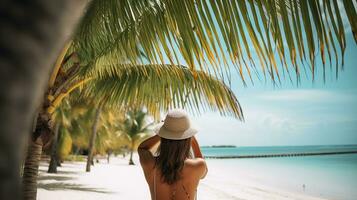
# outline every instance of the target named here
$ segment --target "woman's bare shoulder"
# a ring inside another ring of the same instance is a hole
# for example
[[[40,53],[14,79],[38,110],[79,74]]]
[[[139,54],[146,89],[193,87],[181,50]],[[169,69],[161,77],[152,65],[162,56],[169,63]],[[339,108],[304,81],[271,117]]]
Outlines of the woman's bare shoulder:
[[[202,158],[196,158],[192,159],[187,159],[185,162],[186,169],[189,171],[193,172],[193,173],[198,175],[198,178],[203,178],[207,172],[207,166],[205,160]]]
[[[193,167],[197,168],[196,167],[200,168],[201,167],[206,166],[206,163],[204,159],[202,158],[194,158],[192,159],[188,159],[185,161],[185,165],[187,165],[189,167]]]

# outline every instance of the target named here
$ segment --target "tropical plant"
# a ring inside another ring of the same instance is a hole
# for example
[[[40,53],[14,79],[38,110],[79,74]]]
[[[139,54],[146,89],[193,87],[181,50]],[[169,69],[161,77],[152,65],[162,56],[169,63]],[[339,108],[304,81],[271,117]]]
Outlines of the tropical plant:
[[[133,159],[133,152],[135,151],[136,147],[141,140],[147,137],[150,131],[149,127],[153,124],[148,122],[147,114],[146,110],[145,112],[142,108],[132,108],[126,113],[124,123],[122,124],[121,131],[123,133],[127,136],[128,139],[130,144],[129,148],[130,152],[129,165],[134,165]]]
[[[61,107],[60,107],[55,114],[54,121],[55,125],[54,132],[51,143],[50,158],[50,163],[48,169],[48,173],[57,173],[57,166],[60,165],[60,158],[59,154],[63,154],[63,148],[62,148],[67,140],[68,136],[67,132],[64,131],[67,126],[68,128],[69,122],[69,112],[68,114],[69,105],[68,101],[66,101],[61,105],[65,105]]]
[[[1,22],[1,28],[0,32],[11,37],[2,38],[2,41],[0,45],[3,52],[0,64],[2,71],[0,76],[2,81],[0,98],[2,99],[0,106],[2,122],[1,127],[0,141],[2,141],[1,150],[6,156],[1,156],[1,163],[8,163],[0,169],[1,174],[7,174],[0,179],[0,195],[1,199],[11,199],[15,200],[26,199],[32,199],[36,194],[36,190],[37,182],[32,179],[33,175],[37,176],[37,164],[39,160],[42,146],[41,141],[37,141],[29,133],[38,112],[39,101],[44,94],[47,80],[57,53],[72,30],[75,23],[79,20],[80,14],[83,9],[81,5],[85,1],[56,0],[51,2],[42,0],[36,2],[27,2],[15,0],[10,3],[1,2],[1,13],[8,12],[7,16]],[[26,145],[30,139],[35,142],[28,147],[26,155],[28,161],[24,166],[24,170],[28,173],[24,173],[22,179],[22,185],[19,177],[20,163],[23,163],[24,154]],[[17,10],[21,10],[27,15],[18,15]],[[63,9],[52,9],[61,7]]]
[[[119,152],[123,151],[123,147],[127,145],[127,143],[126,139],[123,134],[120,130],[121,124],[123,123],[124,119],[124,113],[122,110],[112,109],[108,108],[110,109],[105,109],[105,112],[102,112],[101,119],[102,124],[99,130],[98,131],[98,136],[96,141],[95,152],[102,155],[107,154],[107,160],[109,164],[110,155],[113,153]]]
[[[93,158],[95,154],[102,154],[108,153],[108,163],[109,161],[110,151],[116,150],[120,148],[124,142],[122,138],[122,134],[119,132],[120,128],[119,123],[121,122],[120,111],[114,112],[110,110],[110,107],[104,105],[104,104],[100,104],[94,108],[95,114],[89,121],[91,125],[90,135],[87,141],[88,146],[88,152],[86,168],[86,172],[90,172],[91,167],[94,163]]]
[[[91,122],[90,120],[92,120],[94,111],[90,107],[86,107],[83,101],[78,101],[79,93],[77,93],[70,95],[75,97],[73,97],[66,99],[62,103],[56,110],[53,119],[56,126],[54,133],[55,133],[51,143],[51,158],[48,170],[49,173],[57,173],[57,168],[61,163],[61,161],[67,157],[71,151],[73,145],[75,145],[77,149],[84,148],[88,148],[88,133]]]
[[[88,154],[86,168],[86,172],[90,172],[90,167],[92,163],[93,159],[93,152],[96,140],[97,135],[97,131],[99,123],[101,113],[103,108],[103,104],[100,104],[99,106],[95,108],[95,117],[92,124],[90,140],[89,141]]]
[[[87,8],[85,16],[74,37],[74,45],[78,51],[79,58],[88,61],[88,65],[81,69],[91,68],[93,64],[107,63],[119,61],[133,64],[160,63],[180,64],[186,63],[191,70],[200,69],[211,72],[219,76],[221,71],[231,71],[223,66],[235,66],[244,82],[246,73],[250,77],[257,64],[252,55],[256,54],[260,68],[259,73],[269,77],[274,82],[279,80],[283,71],[293,71],[298,78],[304,63],[311,67],[313,78],[315,73],[316,52],[325,65],[327,58],[332,63],[332,54],[338,59],[342,55],[342,61],[346,45],[343,17],[347,16],[355,39],[357,41],[356,9],[352,0],[308,0],[270,0],[216,1],[164,0],[160,1],[152,0],[131,1],[127,0],[109,0],[107,1],[92,1]],[[336,67],[340,66],[341,62],[337,59]],[[278,66],[279,60],[282,66]]]

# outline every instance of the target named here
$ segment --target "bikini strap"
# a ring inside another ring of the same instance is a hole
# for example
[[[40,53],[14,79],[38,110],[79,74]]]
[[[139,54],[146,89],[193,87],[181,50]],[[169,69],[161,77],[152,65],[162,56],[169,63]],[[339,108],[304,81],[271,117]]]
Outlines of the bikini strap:
[[[154,200],[156,200],[156,166],[154,169],[154,175],[153,179],[154,183]],[[183,189],[185,192],[189,200],[190,198],[190,196],[187,191],[182,182],[181,183],[181,184],[183,188]],[[172,198],[174,199],[176,194],[176,187],[175,187]],[[196,188],[195,200],[197,200],[197,190]]]
[[[190,200],[190,196],[183,184],[181,181],[181,183],[182,187],[188,199]]]

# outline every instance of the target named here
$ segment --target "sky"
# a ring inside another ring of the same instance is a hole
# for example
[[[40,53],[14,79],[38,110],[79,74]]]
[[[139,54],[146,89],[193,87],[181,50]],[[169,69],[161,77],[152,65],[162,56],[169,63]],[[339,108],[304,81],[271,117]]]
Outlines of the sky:
[[[224,145],[251,146],[277,146],[281,145],[285,146],[296,145],[328,145],[357,144],[357,45],[353,39],[350,27],[346,24],[346,31],[347,47],[345,55],[345,63],[344,70],[339,72],[338,80],[335,77],[335,71],[327,70],[326,83],[322,79],[322,71],[317,71],[317,79],[313,82],[310,77],[302,78],[301,85],[292,84],[287,80],[283,80],[281,85],[277,86],[273,86],[270,82],[265,83],[257,81],[245,87],[240,83],[238,75],[233,73],[233,79],[232,90],[238,98],[243,110],[245,121],[243,122],[233,118],[220,116],[218,113],[210,112],[206,112],[199,116],[192,116],[192,123],[199,128],[200,132],[196,135],[201,145]],[[321,62],[316,63],[321,66]],[[318,69],[323,69],[319,65]]]

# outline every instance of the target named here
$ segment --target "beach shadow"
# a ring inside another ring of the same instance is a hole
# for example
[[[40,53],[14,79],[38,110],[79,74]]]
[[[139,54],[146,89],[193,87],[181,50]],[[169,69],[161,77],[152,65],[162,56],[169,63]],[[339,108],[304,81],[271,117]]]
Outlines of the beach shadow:
[[[38,181],[54,180],[57,181],[66,181],[75,179],[73,177],[63,176],[53,175],[55,176],[42,176],[44,175],[38,177]]]
[[[57,171],[58,172],[53,175],[59,175],[63,174],[70,175],[75,174],[79,174],[82,172],[72,171],[61,171],[60,167],[59,169],[58,167]],[[45,174],[50,174],[46,171],[48,170],[40,169],[39,168],[39,172]]]
[[[78,166],[83,166],[84,169],[86,164],[85,162],[84,162],[68,161],[63,162],[61,165],[63,166],[61,167],[70,168],[78,168]],[[41,161],[40,166],[46,168],[48,168],[49,164],[49,162],[45,162]],[[59,165],[58,168],[61,168]]]
[[[134,166],[138,164],[135,163],[134,165],[130,165],[127,163],[114,163],[116,164],[112,164],[110,165],[119,166]]]
[[[79,184],[61,183],[50,183],[46,184],[42,183],[38,183],[38,188],[39,188],[52,191],[61,190],[73,190],[86,192],[90,192],[108,194],[110,194],[114,192],[112,192],[99,188],[86,187],[86,186]]]

